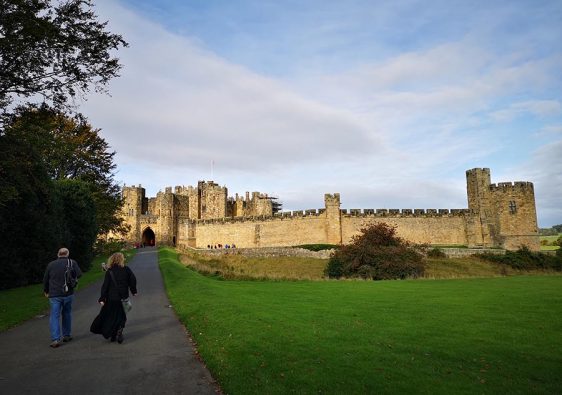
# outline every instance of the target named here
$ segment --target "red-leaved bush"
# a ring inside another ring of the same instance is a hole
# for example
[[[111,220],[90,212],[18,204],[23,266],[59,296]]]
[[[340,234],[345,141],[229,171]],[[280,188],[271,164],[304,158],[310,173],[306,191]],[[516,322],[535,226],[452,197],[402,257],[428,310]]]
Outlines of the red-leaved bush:
[[[376,223],[361,230],[361,234],[355,236],[350,244],[342,246],[331,258],[325,270],[325,274],[331,278],[350,277],[356,277],[377,280],[415,278],[423,275],[425,267],[422,255],[414,249],[412,245],[396,235],[396,228],[384,223]]]

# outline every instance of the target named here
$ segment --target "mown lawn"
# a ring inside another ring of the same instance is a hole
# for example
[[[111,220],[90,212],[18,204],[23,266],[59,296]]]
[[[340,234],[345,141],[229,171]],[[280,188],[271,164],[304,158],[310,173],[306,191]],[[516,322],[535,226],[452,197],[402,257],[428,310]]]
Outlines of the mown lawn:
[[[39,314],[46,313],[49,308],[49,303],[47,298],[43,294],[43,283],[29,286],[0,291],[0,333],[27,320]],[[99,256],[94,259],[91,269],[82,276],[79,280],[77,290],[83,288],[100,279],[104,273],[101,268],[101,263],[107,261],[108,256]],[[127,262],[135,254],[136,250],[132,249],[125,252]]]
[[[266,393],[270,394],[303,393],[359,394],[368,393],[520,393],[559,393],[562,386],[562,292],[562,276],[521,276],[480,279],[389,281],[226,281],[201,275],[179,263],[175,250],[161,249],[160,266],[172,304],[198,345],[198,351],[227,394]]]

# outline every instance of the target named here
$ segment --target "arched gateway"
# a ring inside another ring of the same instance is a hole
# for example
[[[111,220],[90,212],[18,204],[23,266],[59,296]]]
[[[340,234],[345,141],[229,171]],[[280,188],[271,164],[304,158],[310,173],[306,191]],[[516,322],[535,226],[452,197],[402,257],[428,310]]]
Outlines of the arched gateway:
[[[148,227],[143,231],[142,236],[142,242],[143,246],[154,246],[155,244],[155,234],[153,230],[149,227]]]

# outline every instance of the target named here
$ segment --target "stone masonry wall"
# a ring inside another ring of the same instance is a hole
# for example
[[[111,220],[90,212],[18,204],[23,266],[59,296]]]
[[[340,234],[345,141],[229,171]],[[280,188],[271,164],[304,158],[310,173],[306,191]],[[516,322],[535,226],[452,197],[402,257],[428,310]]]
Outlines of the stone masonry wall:
[[[414,243],[424,244],[461,245],[467,245],[467,240],[465,228],[465,215],[458,215],[444,214],[439,216],[404,214],[399,214],[399,216],[377,216],[373,215],[361,216],[354,216],[346,215],[342,216],[342,237],[344,245],[350,242],[353,236],[360,234],[360,230],[370,224],[383,222],[396,227],[398,236]]]

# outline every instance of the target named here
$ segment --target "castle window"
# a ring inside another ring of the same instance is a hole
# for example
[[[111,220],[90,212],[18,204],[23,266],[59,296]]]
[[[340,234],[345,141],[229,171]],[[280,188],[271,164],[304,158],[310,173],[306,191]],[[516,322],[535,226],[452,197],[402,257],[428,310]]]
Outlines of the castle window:
[[[510,213],[513,214],[515,214],[517,212],[517,208],[516,203],[515,201],[510,201],[509,204]]]

